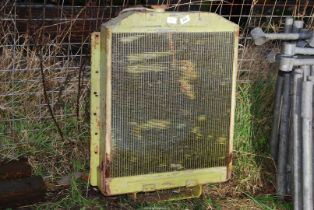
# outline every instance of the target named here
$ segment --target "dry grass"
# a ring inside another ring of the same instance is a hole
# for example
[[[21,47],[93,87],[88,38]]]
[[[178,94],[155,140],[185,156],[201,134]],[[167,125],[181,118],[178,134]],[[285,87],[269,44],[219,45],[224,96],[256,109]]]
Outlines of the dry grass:
[[[239,67],[238,78],[238,84],[245,83],[249,83],[260,80],[269,81],[274,79],[277,72],[278,67],[276,63],[270,63],[266,58],[272,53],[280,53],[280,43],[273,42],[260,46],[255,46],[252,41],[247,40],[245,43],[241,43],[239,47],[240,51],[239,56],[239,62],[238,69]]]
[[[84,166],[88,157],[88,128],[87,121],[88,112],[86,112],[89,84],[82,79],[89,62],[80,57],[69,56],[69,49],[71,54],[81,54],[83,43],[80,48],[74,50],[69,46],[64,45],[63,37],[71,31],[71,21],[57,37],[51,37],[43,32],[44,28],[38,28],[37,33],[32,35],[18,33],[14,22],[0,21],[2,28],[0,32],[0,60],[0,135],[1,142],[0,155],[1,159],[15,159],[21,156],[27,156],[37,173],[54,179],[73,171],[73,162],[80,161]],[[0,14],[11,17],[12,10],[7,9],[11,7],[1,7]],[[62,138],[59,133],[50,113],[49,106],[64,136]],[[14,45],[11,44],[14,39]]]

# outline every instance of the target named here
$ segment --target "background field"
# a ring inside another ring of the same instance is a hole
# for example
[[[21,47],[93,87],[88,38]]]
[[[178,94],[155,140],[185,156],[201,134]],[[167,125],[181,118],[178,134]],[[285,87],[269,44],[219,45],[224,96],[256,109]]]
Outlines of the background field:
[[[37,175],[42,175],[48,182],[55,182],[64,177],[70,175],[70,188],[48,194],[48,201],[35,207],[42,208],[61,208],[96,207],[108,209],[273,209],[284,209],[291,208],[291,204],[277,201],[274,195],[274,164],[268,152],[268,139],[270,131],[274,85],[276,73],[276,65],[268,63],[264,58],[273,50],[278,51],[280,43],[273,42],[261,47],[255,47],[247,33],[253,28],[259,26],[269,32],[282,30],[284,18],[291,15],[306,22],[306,27],[313,27],[313,2],[297,0],[249,0],[212,1],[202,0],[149,0],[145,1],[127,0],[78,1],[54,0],[17,0],[13,1],[3,0],[0,5],[0,159],[16,159],[21,156],[27,156]],[[216,12],[237,23],[241,26],[239,53],[236,118],[233,179],[227,183],[206,187],[204,196],[200,199],[160,204],[143,204],[134,202],[124,196],[105,199],[89,187],[86,182],[75,178],[79,173],[88,173],[89,149],[89,119],[90,33],[99,30],[102,23],[116,16],[123,8],[151,4],[169,4],[171,10],[182,11],[201,11]]]

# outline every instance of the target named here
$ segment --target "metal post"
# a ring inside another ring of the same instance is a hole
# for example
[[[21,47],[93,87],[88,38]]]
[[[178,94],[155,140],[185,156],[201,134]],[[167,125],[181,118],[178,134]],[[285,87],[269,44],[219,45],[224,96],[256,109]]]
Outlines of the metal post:
[[[314,76],[314,65],[311,66],[310,75],[313,76]]]
[[[286,178],[287,173],[286,168],[287,162],[288,164],[287,157],[288,144],[289,130],[289,125],[290,103],[290,72],[286,72],[288,73],[284,73],[283,95],[282,98],[282,109],[280,121],[279,136],[279,149],[278,156],[277,177],[277,193],[279,197],[279,198],[283,199],[286,194],[287,179]]]
[[[271,143],[271,152],[277,163],[277,193],[280,198],[284,198],[287,193],[293,192],[294,209],[299,210],[313,210],[313,191],[314,187],[313,178],[314,168],[313,135],[314,129],[312,126],[314,115],[313,116],[314,70],[314,58],[308,55],[314,55],[314,49],[309,47],[314,47],[314,33],[306,29],[303,29],[304,21],[295,21],[287,17],[285,25],[285,33],[266,33],[260,28],[256,28],[251,31],[251,35],[256,45],[261,45],[270,40],[290,40],[290,43],[284,43],[282,54],[269,56],[274,61],[279,61],[279,71],[283,78],[278,78],[276,86],[276,94],[274,110],[274,119],[272,127]],[[292,78],[290,71],[294,72]],[[301,69],[294,69],[300,67],[301,65]]]
[[[285,72],[279,71],[277,77],[275,92],[275,99],[274,104],[273,119],[271,135],[270,140],[271,153],[274,160],[277,162],[278,156],[278,150],[279,142],[278,144],[279,138],[279,131],[281,112],[282,97],[284,78],[283,76]],[[289,33],[292,31],[293,25],[293,18],[291,17],[287,17],[285,21],[285,33]]]
[[[304,40],[311,39],[313,35],[313,33],[309,31],[301,30],[299,31],[301,32],[289,33],[265,33],[261,28],[257,27],[258,28],[255,28],[251,31],[251,35],[255,44],[258,45],[262,45],[268,41],[273,40],[291,40],[289,41],[296,40]]]
[[[301,99],[302,79],[303,75],[301,69],[295,69],[293,75],[293,79],[292,102],[292,130],[291,128],[292,133],[291,138],[292,138],[293,154],[293,161],[292,165],[293,171],[293,200],[294,210],[302,210],[303,203],[302,188],[302,175],[300,172],[302,171],[301,150],[302,146],[301,135]]]
[[[304,22],[301,20],[294,20],[292,28],[292,33],[297,33],[301,32],[301,28],[302,30],[304,26]]]
[[[313,181],[312,185],[313,197],[314,195],[314,180],[313,182],[314,174],[314,153],[313,148],[314,150],[314,145],[312,145],[312,183]],[[311,68],[310,73],[311,71],[310,76],[311,74],[310,79],[312,81],[314,81],[314,67],[312,64]],[[312,138],[313,140],[314,127],[313,123],[314,119],[314,112],[313,110],[312,117]],[[314,92],[313,95],[313,99],[312,106],[314,109]],[[314,198],[313,200],[313,207],[314,205]]]
[[[293,127],[292,129],[293,123],[289,121],[289,131],[287,145],[288,145],[287,154],[287,158],[288,160],[286,166],[286,194],[292,194],[293,178],[292,179],[293,172],[292,170],[293,166]],[[285,56],[296,53],[297,51],[296,42],[293,42],[289,43],[285,42],[283,45],[283,55]],[[303,27],[305,22],[301,21],[297,21],[297,20],[293,22],[292,30],[288,32],[296,33],[299,33]],[[290,91],[292,104],[293,104],[293,96],[295,95],[293,90],[293,85],[294,81],[293,80],[293,76],[291,76],[291,80],[290,87],[291,87]],[[293,119],[293,109],[290,116],[288,116],[288,120],[292,121]],[[290,115],[290,110],[289,113]]]
[[[290,121],[289,123],[290,115],[290,95],[291,75],[292,69],[289,71],[279,71],[282,76],[283,74],[283,87],[281,92],[282,96],[282,102],[281,109],[278,110],[280,114],[279,133],[279,142],[277,145],[278,149],[277,166],[277,193],[280,198],[283,199],[291,185],[289,184],[288,173],[290,170],[288,166],[289,162],[288,160],[289,144],[289,127]],[[286,19],[289,21],[285,25],[285,33],[290,33],[294,28],[294,22],[292,28],[290,24],[291,23],[290,19]]]
[[[302,152],[303,174],[303,210],[313,210],[313,182],[312,177],[313,179],[312,162],[312,113],[313,109],[312,105],[313,101],[313,81],[307,81],[307,77],[305,74],[304,79],[302,86],[302,99],[301,103],[302,131],[303,143],[302,147],[303,151]]]
[[[293,27],[294,19],[291,17],[286,17],[285,21],[284,32],[285,33],[290,33],[292,31]]]
[[[273,115],[272,129],[271,132],[270,145],[271,153],[273,158],[277,163],[278,155],[278,135],[279,131],[281,107],[282,95],[283,84],[284,80],[283,76],[283,72],[279,71],[278,74],[276,84],[275,93],[275,97]]]

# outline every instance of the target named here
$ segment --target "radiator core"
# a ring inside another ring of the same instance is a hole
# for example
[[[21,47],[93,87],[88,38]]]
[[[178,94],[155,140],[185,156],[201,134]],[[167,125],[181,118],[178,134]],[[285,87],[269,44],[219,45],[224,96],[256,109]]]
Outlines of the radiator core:
[[[120,33],[112,35],[112,155],[112,161],[110,167],[110,177],[118,177],[192,169],[205,168],[225,165],[228,149],[231,102],[234,39],[233,33],[223,32],[211,33]]]

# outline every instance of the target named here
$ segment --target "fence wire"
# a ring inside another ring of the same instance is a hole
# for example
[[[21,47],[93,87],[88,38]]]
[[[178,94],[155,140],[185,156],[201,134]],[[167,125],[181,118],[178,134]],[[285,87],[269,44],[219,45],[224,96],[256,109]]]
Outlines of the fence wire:
[[[27,145],[20,142],[27,141],[34,141],[39,144],[35,139],[45,139],[61,137],[65,142],[70,142],[83,139],[88,139],[89,115],[90,38],[91,32],[100,30],[101,24],[118,15],[122,9],[137,6],[148,6],[159,4],[167,5],[169,11],[196,11],[215,12],[240,25],[241,29],[239,51],[239,65],[238,80],[241,84],[259,79],[271,78],[276,70],[276,66],[262,59],[270,52],[270,48],[276,48],[279,43],[273,42],[261,47],[255,47],[248,35],[252,28],[259,26],[268,31],[278,32],[282,30],[285,17],[292,16],[305,21],[307,27],[313,27],[313,18],[314,2],[302,0],[216,0],[76,0],[3,0],[0,5],[0,139],[3,145],[10,145],[5,150],[13,150],[10,154],[14,154],[19,149],[15,145]]]

